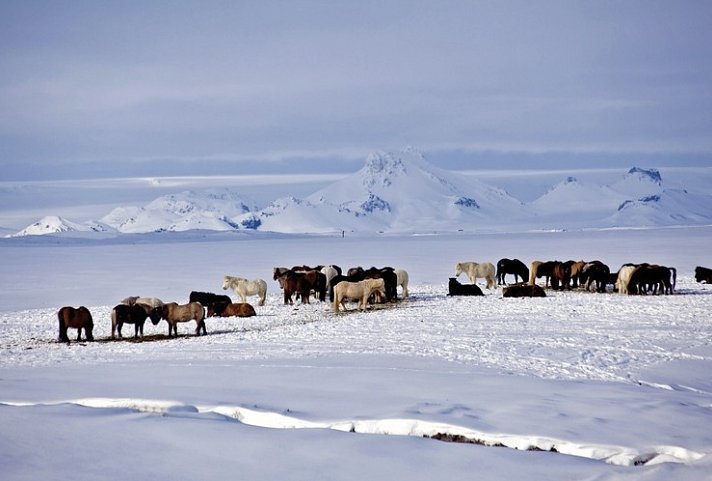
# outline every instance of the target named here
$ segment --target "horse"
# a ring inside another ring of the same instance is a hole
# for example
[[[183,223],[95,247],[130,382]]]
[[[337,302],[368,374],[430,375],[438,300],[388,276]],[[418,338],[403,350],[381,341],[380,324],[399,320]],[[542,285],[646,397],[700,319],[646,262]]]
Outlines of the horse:
[[[460,274],[464,272],[470,280],[471,284],[475,284],[478,277],[486,279],[486,288],[495,288],[495,268],[493,264],[488,262],[481,263],[471,262],[461,262],[456,264],[455,269],[455,278],[459,277]]]
[[[232,303],[232,299],[226,295],[218,295],[213,293],[207,292],[192,291],[189,296],[189,302],[198,302],[202,305],[207,308],[217,303],[222,303],[227,304]],[[207,317],[213,317],[209,312]]]
[[[522,283],[509,286],[503,288],[503,298],[507,298],[534,297],[547,297],[543,288],[537,285],[533,285]]]
[[[523,262],[518,259],[513,259],[503,258],[498,261],[496,275],[498,285],[506,285],[505,278],[507,274],[513,274],[515,277],[515,283],[519,282],[519,277],[521,277],[523,283],[525,281],[529,278],[529,270]]]
[[[579,276],[583,268],[586,264],[586,262],[582,260],[580,261],[569,261],[571,264],[571,280],[573,288],[577,288],[579,284]]]
[[[529,285],[536,285],[535,279],[545,277],[545,287],[549,286],[550,279],[553,274],[553,270],[557,263],[561,263],[558,261],[549,261],[545,262],[537,261],[532,262],[532,266],[530,274],[530,280]]]
[[[585,264],[581,270],[578,276],[579,283],[589,291],[594,281],[596,284],[596,291],[602,293],[606,291],[606,285],[608,284],[610,276],[610,268],[600,261],[596,260]]]
[[[540,261],[536,260],[531,263],[530,269],[529,280],[528,284],[532,285],[536,285],[536,280],[539,266],[543,263]]]
[[[293,305],[292,294],[296,294],[301,297],[303,303],[309,303],[309,299],[311,291],[314,286],[312,282],[317,279],[314,276],[310,277],[303,272],[296,272],[289,270],[277,278],[283,290],[284,305]]]
[[[93,320],[90,312],[84,305],[77,308],[69,306],[64,306],[58,310],[59,342],[69,342],[67,331],[68,328],[74,328],[78,330],[77,341],[81,341],[81,337],[82,329],[84,329],[85,335],[87,341],[93,341]]]
[[[341,274],[341,267],[334,265],[326,265],[321,269],[321,273],[325,275],[326,281],[326,290],[330,292],[332,279]]]
[[[389,302],[397,300],[397,276],[392,267],[386,267],[380,268],[372,267],[363,272],[365,279],[376,279],[380,278],[384,280],[386,302]]]
[[[395,269],[396,279],[396,284],[402,288],[402,294],[404,298],[407,298],[409,294],[408,290],[409,276],[406,270],[402,269]]]
[[[112,309],[111,316],[112,325],[111,338],[114,339],[116,331],[118,331],[118,337],[122,338],[121,330],[123,323],[134,324],[135,330],[134,338],[138,338],[139,334],[143,337],[143,326],[149,314],[144,307],[138,304],[129,305],[125,304],[119,304]],[[160,321],[160,317],[152,313],[152,322],[155,317],[159,318],[154,325]]]
[[[216,316],[223,317],[249,317],[256,316],[256,313],[252,305],[248,303],[227,303],[217,302],[210,305],[207,309],[207,316],[210,317]]]
[[[206,335],[206,329],[204,320],[205,316],[205,312],[203,306],[197,302],[193,302],[183,305],[179,305],[174,302],[163,304],[162,308],[156,308],[161,311],[161,316],[168,322],[169,330],[169,338],[173,333],[177,338],[177,322],[186,322],[192,320],[196,320],[196,335],[199,336],[201,331]]]
[[[345,300],[347,299],[356,300],[360,303],[358,305],[361,310],[366,310],[369,297],[373,294],[377,292],[385,296],[385,281],[381,278],[379,279],[365,279],[355,283],[346,281],[342,281],[334,287],[334,295],[333,308],[334,312],[339,312],[339,306],[342,306],[346,311]]]
[[[452,277],[453,278],[449,278],[448,291],[448,296],[482,296],[484,295],[480,287],[475,284],[461,284],[456,278]]]
[[[236,293],[240,296],[241,302],[245,303],[247,301],[246,297],[249,295],[259,295],[259,300],[258,305],[263,306],[265,302],[267,290],[267,285],[265,281],[261,279],[249,280],[242,278],[225,275],[223,279],[223,290],[230,288],[234,289]]]
[[[636,293],[629,291],[630,285],[630,281],[633,274],[640,266],[630,264],[626,264],[621,267],[618,272],[615,287],[620,294],[629,294]]]
[[[571,272],[571,267],[574,261],[568,261],[566,262],[555,262],[552,271],[550,280],[552,289],[560,289],[562,290],[571,288],[570,282],[572,277]]]
[[[698,265],[695,269],[695,280],[699,283],[703,283],[712,284],[712,269],[706,268]]]
[[[661,294],[673,294],[676,278],[676,269],[663,266],[644,264],[634,271],[630,278],[628,287],[629,293],[645,294],[651,290],[657,295],[659,289]]]

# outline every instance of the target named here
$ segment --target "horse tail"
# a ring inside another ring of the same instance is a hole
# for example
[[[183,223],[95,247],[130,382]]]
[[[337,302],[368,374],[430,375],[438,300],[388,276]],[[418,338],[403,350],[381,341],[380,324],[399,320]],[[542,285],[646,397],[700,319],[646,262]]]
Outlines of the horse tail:
[[[672,289],[671,293],[673,293],[676,286],[676,282],[677,272],[675,267],[669,267],[670,273],[671,271],[673,281],[672,284]]]
[[[63,309],[60,309],[57,314],[58,318],[59,326],[59,340],[61,341],[65,341],[67,337],[66,331],[67,333],[66,327],[64,322]]]

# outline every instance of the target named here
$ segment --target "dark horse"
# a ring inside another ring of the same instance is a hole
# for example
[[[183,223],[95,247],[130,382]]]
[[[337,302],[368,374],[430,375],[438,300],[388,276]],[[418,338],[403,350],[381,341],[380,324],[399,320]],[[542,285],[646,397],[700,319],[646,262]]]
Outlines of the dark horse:
[[[498,285],[506,285],[505,278],[507,274],[513,274],[515,277],[515,283],[519,283],[520,276],[523,282],[527,281],[529,277],[529,270],[523,262],[518,259],[513,259],[503,258],[498,261],[496,275]]]
[[[703,283],[712,284],[712,269],[706,268],[698,265],[695,269],[695,278],[697,283]]]
[[[75,328],[78,330],[77,341],[81,341],[81,333],[83,328],[85,332],[85,336],[88,341],[93,341],[93,320],[91,314],[87,308],[83,306],[76,308],[70,306],[66,306],[59,309],[58,313],[59,331],[59,340],[62,342],[70,342],[67,333],[67,328]]]
[[[228,304],[232,303],[232,299],[226,295],[220,295],[209,292],[192,291],[189,296],[189,302],[198,302],[207,309],[208,308],[217,303]],[[207,317],[212,317],[209,313]]]
[[[482,296],[484,295],[480,288],[475,284],[462,284],[455,278],[449,278],[448,291],[448,296]]]
[[[150,315],[152,323],[155,325],[160,321],[160,316],[152,311],[149,314],[144,307],[137,304],[132,305],[120,304],[113,308],[111,315],[112,325],[112,329],[111,338],[114,339],[116,331],[118,331],[118,337],[122,338],[121,330],[124,323],[134,324],[135,332],[134,337],[138,337],[139,333],[143,338],[143,327],[146,320]]]

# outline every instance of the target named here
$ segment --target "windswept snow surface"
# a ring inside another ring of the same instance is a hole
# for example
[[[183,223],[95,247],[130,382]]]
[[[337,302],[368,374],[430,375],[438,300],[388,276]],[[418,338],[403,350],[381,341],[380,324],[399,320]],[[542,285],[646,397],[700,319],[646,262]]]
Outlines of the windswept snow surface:
[[[199,232],[124,236],[104,241],[61,237],[1,239],[5,273],[0,280],[0,457],[3,479],[195,479],[238,477],[242,479],[453,479],[552,480],[709,480],[712,469],[712,322],[712,287],[694,283],[694,265],[705,263],[712,227],[484,235],[331,237]],[[453,298],[446,295],[447,280],[458,260],[495,261],[504,256],[531,260],[597,258],[617,269],[623,262],[655,262],[678,267],[677,294],[670,296],[626,296],[575,291],[551,293],[544,299],[502,299],[500,290],[486,290],[483,298]],[[186,303],[190,290],[219,291],[223,274],[265,278],[269,286],[268,300],[251,319],[207,319],[208,336],[193,337],[194,323],[179,325],[180,338],[165,340],[166,324],[145,325],[145,342],[109,341],[111,307],[128,295],[150,295]],[[326,303],[283,305],[277,283],[270,279],[273,265],[335,263],[343,266],[391,265],[409,270],[411,296],[392,306],[334,314]],[[87,305],[95,318],[95,343],[58,344],[56,310],[62,305]],[[441,442],[431,438],[466,441],[471,444]]]

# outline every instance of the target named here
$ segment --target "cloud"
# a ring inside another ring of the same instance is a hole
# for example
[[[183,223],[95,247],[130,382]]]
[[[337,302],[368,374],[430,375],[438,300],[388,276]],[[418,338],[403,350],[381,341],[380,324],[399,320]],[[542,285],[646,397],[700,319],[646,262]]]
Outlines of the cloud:
[[[154,2],[147,3],[6,2],[0,8],[0,133],[2,161],[50,162],[192,158],[266,159],[293,155],[323,157],[336,153],[396,149],[411,143],[424,149],[481,147],[506,150],[636,151],[651,152],[711,152],[712,68],[708,53],[712,7],[702,4],[680,6],[666,2],[591,3],[587,2],[361,2],[349,5],[327,2]]]

